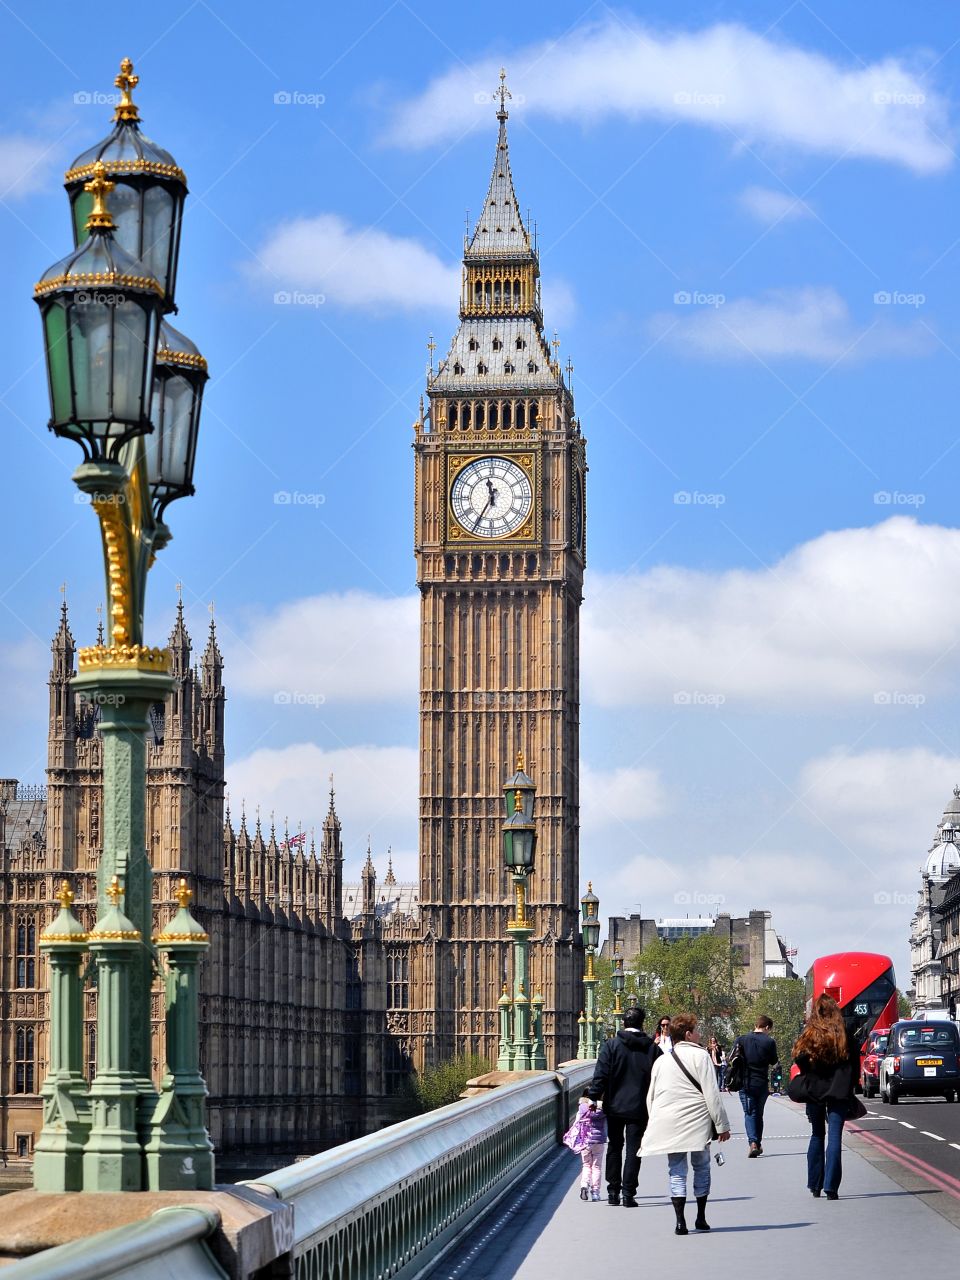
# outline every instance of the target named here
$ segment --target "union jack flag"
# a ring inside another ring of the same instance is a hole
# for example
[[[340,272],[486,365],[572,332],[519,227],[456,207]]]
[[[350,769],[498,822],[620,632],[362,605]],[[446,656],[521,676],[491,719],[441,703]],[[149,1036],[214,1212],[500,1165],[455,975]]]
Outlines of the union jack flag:
[[[291,848],[303,846],[305,841],[305,833],[302,832],[289,837],[283,841],[281,847]]]

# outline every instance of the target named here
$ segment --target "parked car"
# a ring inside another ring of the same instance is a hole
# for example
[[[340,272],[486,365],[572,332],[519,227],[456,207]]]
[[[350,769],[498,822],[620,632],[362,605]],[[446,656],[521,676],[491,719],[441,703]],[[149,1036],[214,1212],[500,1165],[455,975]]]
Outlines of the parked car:
[[[954,1022],[910,1020],[895,1023],[890,1031],[879,1071],[879,1089],[881,1101],[895,1105],[903,1095],[924,1096],[941,1095],[954,1102],[960,1100],[960,1034]]]
[[[861,1053],[861,1063],[860,1084],[862,1093],[868,1098],[873,1098],[879,1090],[879,1068],[886,1049],[890,1028],[873,1029],[864,1044]]]

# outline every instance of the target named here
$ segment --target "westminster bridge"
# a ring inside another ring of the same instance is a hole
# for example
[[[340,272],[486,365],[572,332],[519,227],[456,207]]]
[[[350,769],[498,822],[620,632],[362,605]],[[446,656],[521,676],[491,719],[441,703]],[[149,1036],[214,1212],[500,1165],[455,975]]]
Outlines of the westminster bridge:
[[[960,1148],[933,1130],[952,1124],[953,1106],[920,1101],[908,1120],[877,1104],[845,1136],[841,1204],[811,1198],[805,1189],[805,1149],[809,1130],[801,1108],[777,1097],[767,1106],[763,1159],[749,1161],[738,1101],[726,1099],[733,1129],[724,1167],[715,1169],[710,1204],[711,1233],[676,1241],[662,1157],[643,1162],[636,1213],[579,1201],[579,1163],[559,1141],[594,1064],[566,1063],[556,1071],[488,1077],[491,1085],[460,1101],[297,1163],[260,1179],[205,1193],[14,1193],[0,1201],[0,1244],[19,1240],[20,1253],[40,1250],[19,1260],[0,1255],[2,1280],[262,1280],[292,1276],[297,1280],[554,1280],[626,1267],[660,1272],[681,1262],[677,1251],[696,1253],[682,1260],[720,1280],[740,1280],[745,1250],[758,1245],[788,1258],[805,1249],[843,1269],[860,1267],[865,1246],[890,1263],[915,1259],[918,1240],[926,1257],[955,1257],[960,1223],[960,1177],[950,1171]],[[919,1128],[920,1110],[931,1132]]]

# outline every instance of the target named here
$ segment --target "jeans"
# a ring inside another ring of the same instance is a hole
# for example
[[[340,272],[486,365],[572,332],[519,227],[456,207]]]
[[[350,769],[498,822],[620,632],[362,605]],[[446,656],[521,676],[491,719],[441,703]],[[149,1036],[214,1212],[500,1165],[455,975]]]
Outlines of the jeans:
[[[811,1126],[811,1133],[807,1153],[807,1185],[810,1190],[838,1191],[842,1176],[842,1136],[844,1124],[848,1111],[847,1101],[829,1101],[825,1103],[807,1103],[806,1114]]]
[[[711,1186],[710,1149],[689,1152],[693,1172],[693,1188],[695,1197],[708,1196]],[[668,1153],[668,1166],[670,1197],[686,1198],[687,1178],[687,1152]]]
[[[582,1166],[580,1186],[594,1192],[599,1193],[601,1182],[601,1173],[603,1161],[604,1143],[595,1143],[588,1146],[581,1152]]]
[[[640,1119],[626,1119],[608,1114],[608,1143],[606,1161],[606,1177],[608,1194],[619,1195],[622,1189],[624,1196],[635,1197],[641,1161],[638,1152],[647,1123],[647,1116]]]
[[[763,1114],[768,1094],[767,1085],[761,1086],[751,1086],[741,1090],[739,1095],[744,1115],[745,1126],[748,1142],[759,1146],[762,1142],[763,1130]]]

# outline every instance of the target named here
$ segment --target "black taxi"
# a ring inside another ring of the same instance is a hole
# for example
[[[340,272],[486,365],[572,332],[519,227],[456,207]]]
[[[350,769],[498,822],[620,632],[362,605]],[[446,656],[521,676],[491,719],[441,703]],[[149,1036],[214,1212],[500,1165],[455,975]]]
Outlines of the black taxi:
[[[956,1102],[960,1096],[960,1033],[955,1022],[911,1020],[896,1022],[890,1029],[884,1056],[880,1062],[879,1080],[881,1102],[896,1104],[901,1096],[943,1096],[949,1101]]]

